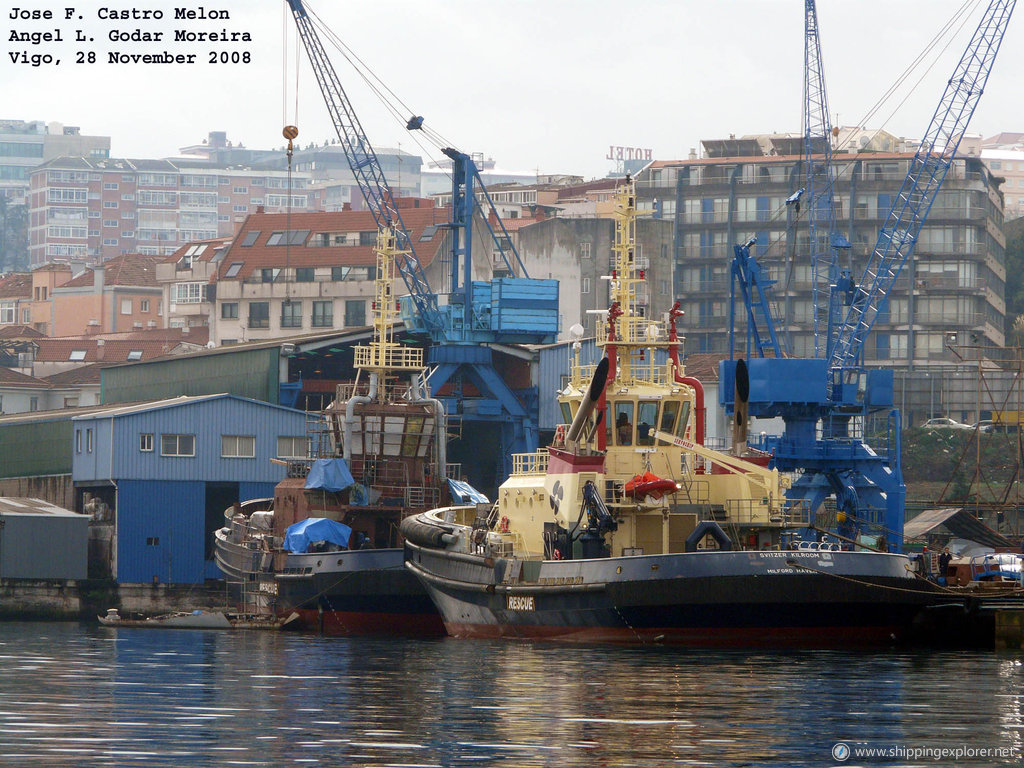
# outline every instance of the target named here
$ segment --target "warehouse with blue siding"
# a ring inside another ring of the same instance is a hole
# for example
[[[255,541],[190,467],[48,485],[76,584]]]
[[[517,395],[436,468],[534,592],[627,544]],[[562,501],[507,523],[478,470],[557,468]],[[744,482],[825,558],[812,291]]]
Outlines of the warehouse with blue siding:
[[[213,532],[223,525],[223,511],[235,502],[273,496],[273,488],[285,475],[285,466],[271,460],[307,457],[306,412],[232,395],[222,394],[179,398],[117,408],[73,418],[72,477],[78,497],[102,500],[113,512],[116,542],[111,570],[119,583],[162,583],[193,584],[221,576],[213,562]]]

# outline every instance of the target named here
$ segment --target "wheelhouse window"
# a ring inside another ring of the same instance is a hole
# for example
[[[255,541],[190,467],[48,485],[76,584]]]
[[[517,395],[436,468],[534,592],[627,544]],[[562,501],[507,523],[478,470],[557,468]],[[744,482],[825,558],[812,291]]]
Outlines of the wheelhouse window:
[[[191,457],[195,455],[195,436],[191,434],[163,434],[161,437],[161,455],[171,457]]]
[[[654,444],[654,430],[657,423],[658,402],[654,401],[642,401],[638,404],[637,417],[637,445],[650,446]]]
[[[631,402],[618,402],[614,404],[615,415],[614,426],[615,444],[623,446],[628,446],[633,444],[633,420],[634,404]]]

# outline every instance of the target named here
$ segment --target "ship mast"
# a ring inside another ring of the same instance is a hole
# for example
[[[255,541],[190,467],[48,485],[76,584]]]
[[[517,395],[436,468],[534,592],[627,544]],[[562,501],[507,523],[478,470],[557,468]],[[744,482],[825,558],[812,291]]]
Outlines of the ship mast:
[[[664,384],[668,380],[657,374],[652,351],[654,347],[675,348],[682,343],[670,337],[662,322],[658,322],[644,316],[639,299],[646,289],[646,262],[637,256],[638,246],[636,240],[637,221],[641,214],[638,210],[635,183],[628,175],[624,183],[617,188],[614,196],[615,238],[612,248],[612,274],[606,278],[610,281],[610,306],[607,312],[604,329],[604,340],[596,343],[603,348],[610,361],[609,385],[628,386],[639,384]]]
[[[369,345],[356,346],[354,367],[360,372],[367,371],[372,378],[377,377],[381,386],[377,387],[377,400],[383,402],[386,398],[386,378],[408,371],[413,377],[424,369],[422,348],[403,345],[394,340],[394,326],[399,314],[398,305],[394,295],[397,259],[407,257],[410,252],[399,247],[399,237],[394,227],[386,226],[379,229],[375,248],[376,262],[375,297],[372,306],[373,328],[373,338]]]

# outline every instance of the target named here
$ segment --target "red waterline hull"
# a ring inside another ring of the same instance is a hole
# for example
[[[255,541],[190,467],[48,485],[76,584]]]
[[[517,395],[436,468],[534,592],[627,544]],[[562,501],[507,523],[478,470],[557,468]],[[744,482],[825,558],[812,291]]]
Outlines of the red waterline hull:
[[[299,616],[297,629],[316,632],[329,636],[359,636],[370,635],[412,637],[443,637],[446,633],[441,617],[435,613],[396,613],[362,612],[328,610],[322,612],[316,609],[301,608],[294,611]]]

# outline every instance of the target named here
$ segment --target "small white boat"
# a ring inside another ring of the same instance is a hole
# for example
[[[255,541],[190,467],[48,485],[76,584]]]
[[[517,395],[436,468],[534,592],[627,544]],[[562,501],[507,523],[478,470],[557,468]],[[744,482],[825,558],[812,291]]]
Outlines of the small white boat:
[[[106,616],[97,616],[101,624],[107,626],[165,628],[230,629],[233,625],[226,614],[220,611],[209,611],[197,610],[190,612],[176,612],[143,619],[130,619],[121,617],[116,608],[108,609]]]

